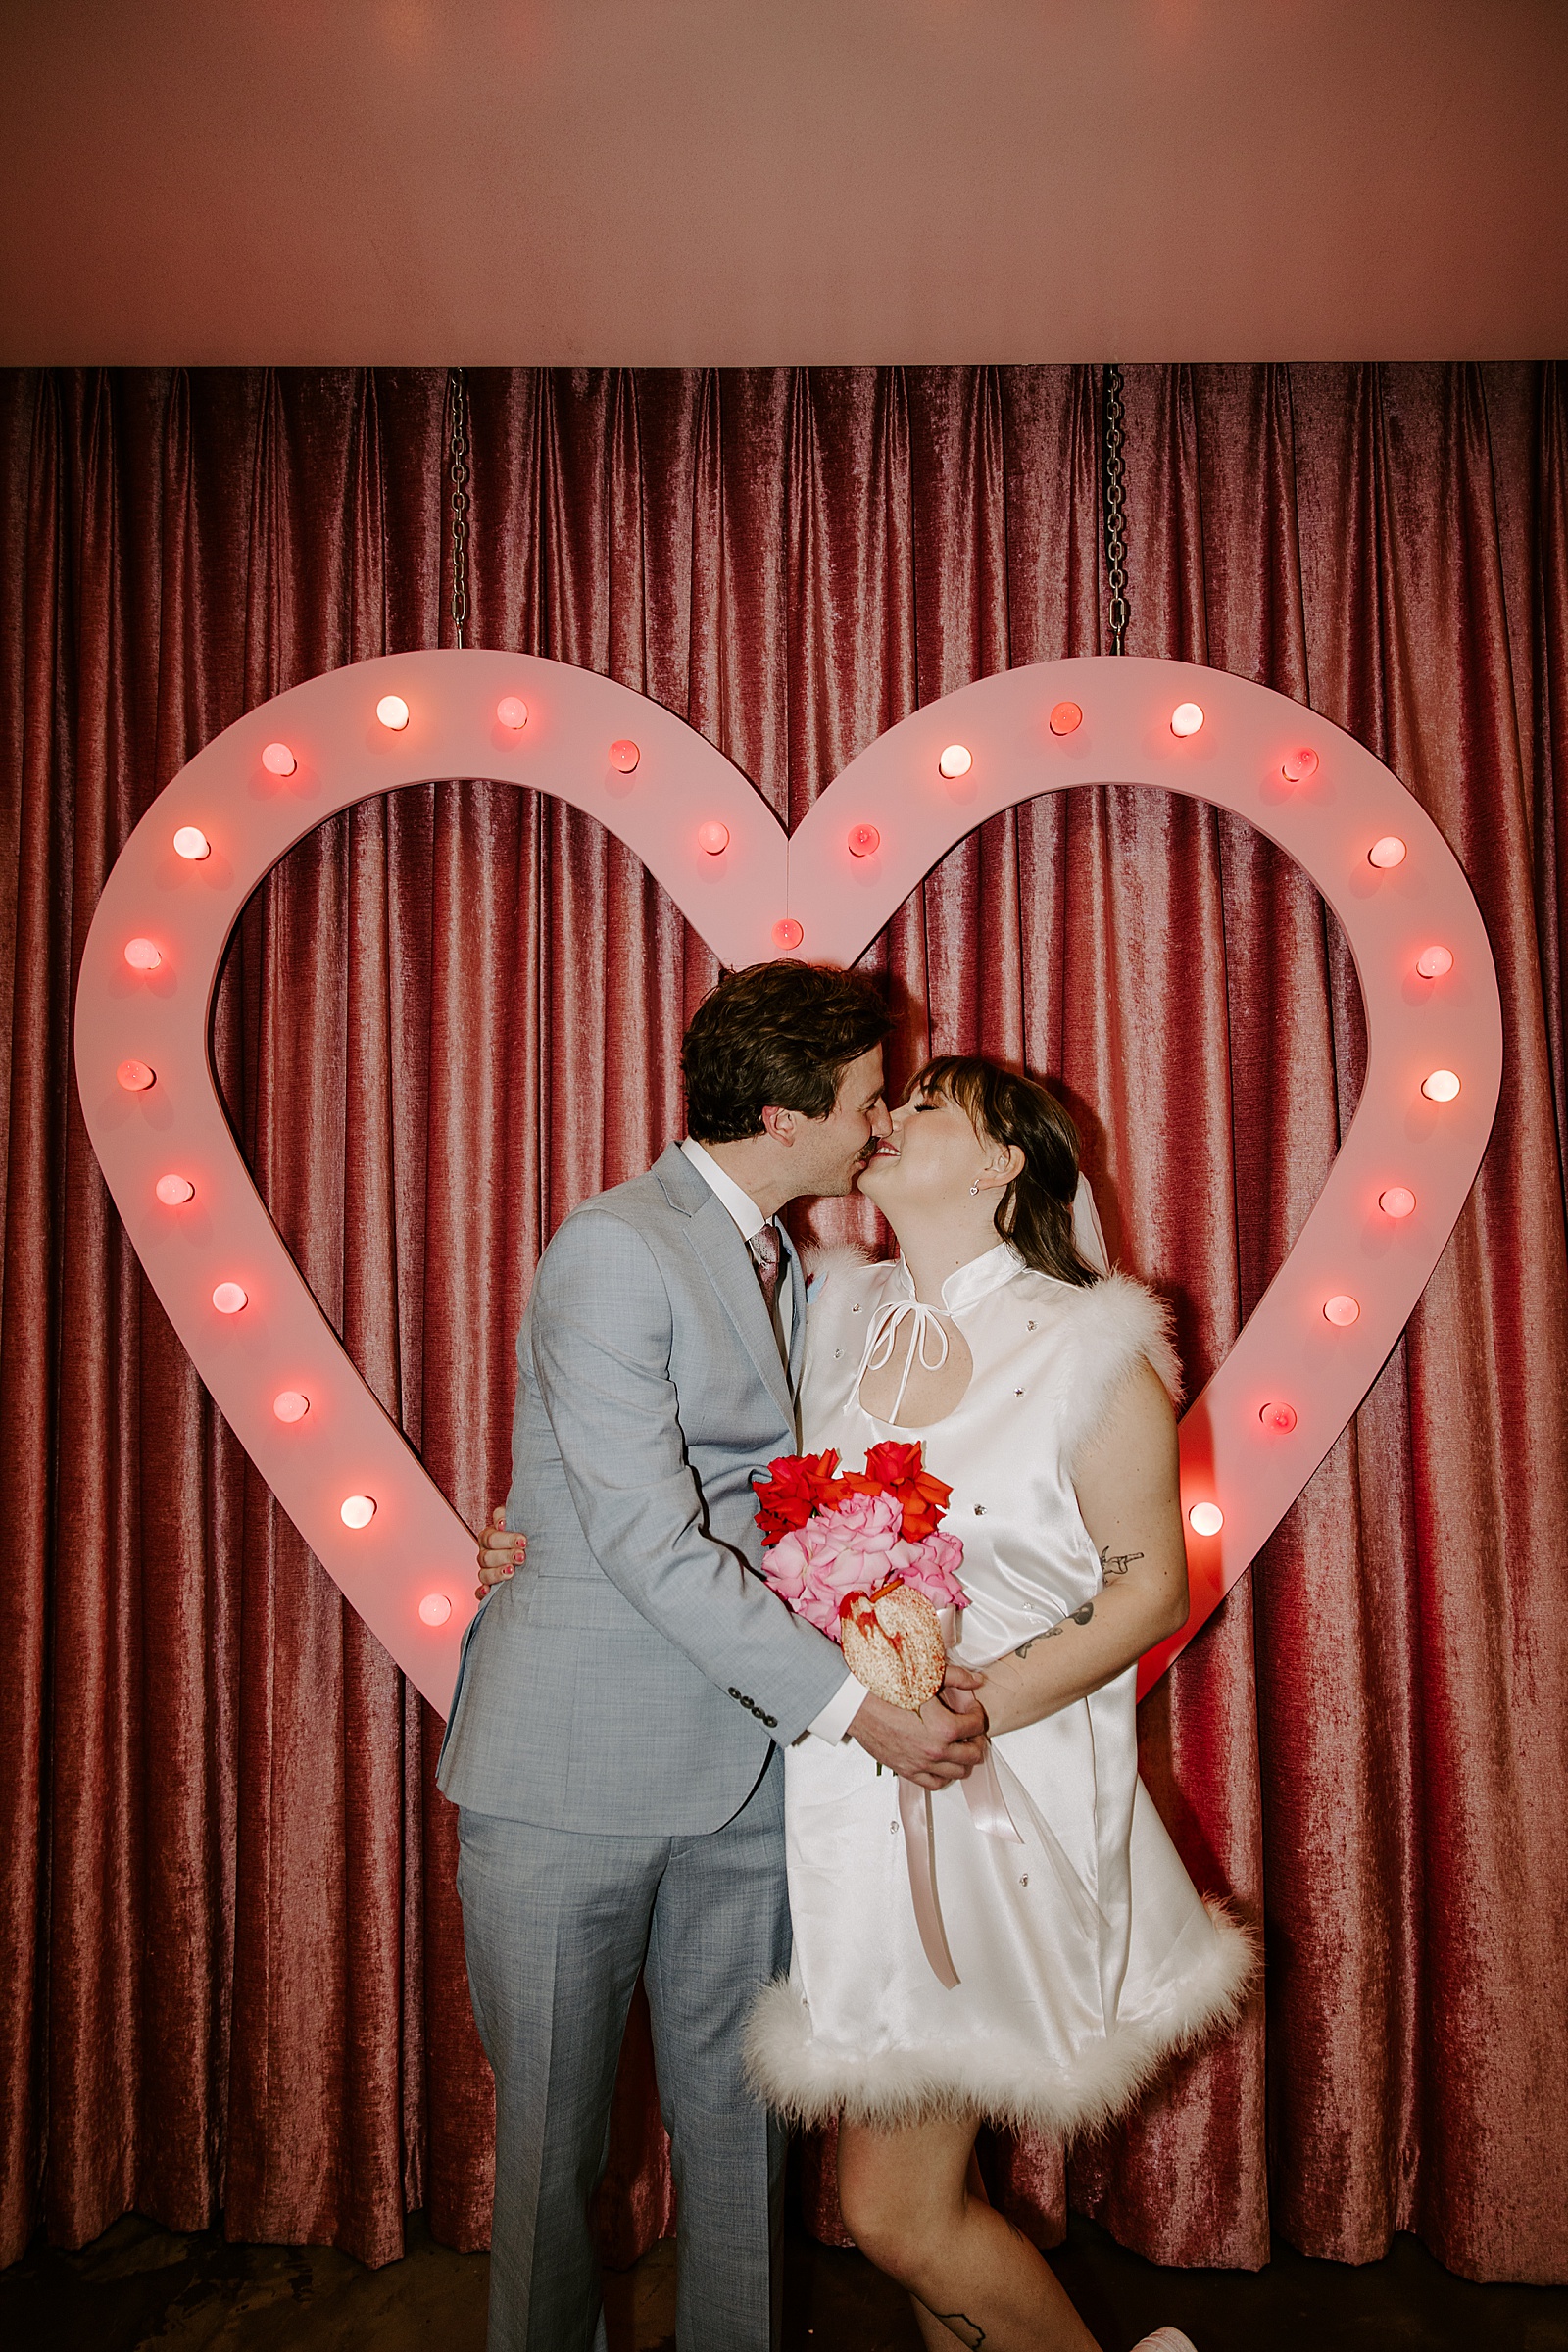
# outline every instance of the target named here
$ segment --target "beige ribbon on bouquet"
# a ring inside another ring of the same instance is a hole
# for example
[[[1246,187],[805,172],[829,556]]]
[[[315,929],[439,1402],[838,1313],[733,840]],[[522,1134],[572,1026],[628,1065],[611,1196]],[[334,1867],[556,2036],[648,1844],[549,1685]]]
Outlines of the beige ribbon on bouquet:
[[[960,1983],[947,1941],[937,1886],[931,1791],[901,1778],[899,1782],[899,1805],[916,1925],[925,1956],[939,1982],[950,1990]],[[1021,1845],[1024,1841],[1009,1813],[987,1740],[983,1760],[961,1785],[971,1817],[981,1833]]]
[[[947,1942],[938,1894],[931,1792],[901,1778],[899,1782],[899,1806],[915,1919],[923,1952],[935,1976],[945,1988],[955,1989],[960,1982]],[[1008,1808],[988,1739],[984,1741],[982,1759],[961,1784],[970,1817],[981,1834],[1021,1845],[1024,1841]],[[939,1611],[944,1641],[951,1643],[956,1630],[955,1610]]]

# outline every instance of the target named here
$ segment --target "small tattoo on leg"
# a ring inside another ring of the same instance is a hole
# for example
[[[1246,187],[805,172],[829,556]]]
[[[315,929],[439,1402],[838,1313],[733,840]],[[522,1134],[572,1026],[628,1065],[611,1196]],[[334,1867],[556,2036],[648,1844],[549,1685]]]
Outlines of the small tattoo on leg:
[[[933,2315],[957,2337],[960,2343],[970,2348],[970,2352],[978,2352],[986,2339],[986,2331],[961,2313],[938,2313]]]

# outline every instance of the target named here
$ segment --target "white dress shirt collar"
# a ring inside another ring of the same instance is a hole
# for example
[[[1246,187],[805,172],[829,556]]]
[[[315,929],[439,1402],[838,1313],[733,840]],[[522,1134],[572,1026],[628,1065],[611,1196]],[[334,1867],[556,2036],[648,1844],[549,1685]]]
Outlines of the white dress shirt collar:
[[[744,1239],[750,1243],[769,1221],[752,1200],[701,1145],[689,1137],[681,1141],[680,1150],[701,1175],[730,1214]]]

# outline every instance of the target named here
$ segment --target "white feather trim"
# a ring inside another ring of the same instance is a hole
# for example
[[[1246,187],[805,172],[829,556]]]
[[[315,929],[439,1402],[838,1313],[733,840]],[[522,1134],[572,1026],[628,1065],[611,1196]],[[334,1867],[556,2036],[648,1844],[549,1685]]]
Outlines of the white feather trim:
[[[1061,1423],[1062,1453],[1069,1464],[1103,1422],[1117,1394],[1140,1359],[1147,1361],[1159,1377],[1174,1404],[1179,1407],[1182,1391],[1181,1369],[1172,1341],[1170,1309],[1164,1300],[1125,1274],[1118,1272],[1073,1294],[1068,1344],[1072,1351],[1073,1380]]]
[[[1012,2130],[1039,2129],[1064,2138],[1102,2130],[1145,2088],[1166,2059],[1236,2019],[1256,1970],[1254,1939],[1221,1905],[1207,1903],[1216,1944],[1203,1968],[1188,1972],[1162,2002],[1135,2022],[1124,2022],[1066,2066],[1045,2062],[1039,2046],[1020,2036],[1004,2034],[951,2046],[853,2048],[816,2041],[805,2000],[786,1977],[769,1984],[755,2005],[745,2036],[745,2070],[752,2091],[790,2122],[819,2126],[839,2115],[883,2128],[976,2115]]]
[[[823,1285],[835,1274],[863,1274],[887,1261],[875,1259],[865,1248],[853,1242],[821,1247],[810,1245],[801,1250],[802,1267],[807,1277],[808,1297],[813,1303],[821,1295]]]

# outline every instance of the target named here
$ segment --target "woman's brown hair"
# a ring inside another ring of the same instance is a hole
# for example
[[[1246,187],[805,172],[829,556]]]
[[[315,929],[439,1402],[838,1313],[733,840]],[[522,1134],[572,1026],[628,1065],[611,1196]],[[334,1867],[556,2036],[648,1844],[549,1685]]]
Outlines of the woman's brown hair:
[[[981,1140],[1018,1148],[1025,1164],[1004,1192],[995,1214],[996,1228],[1032,1269],[1075,1287],[1088,1287],[1102,1278],[1076,1248],[1071,1212],[1079,1176],[1079,1137],[1071,1117],[1042,1083],[983,1055],[948,1055],[931,1058],[913,1077],[910,1091],[952,1100],[965,1112]]]

